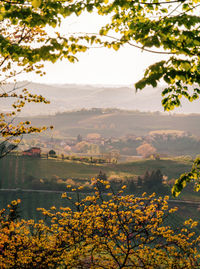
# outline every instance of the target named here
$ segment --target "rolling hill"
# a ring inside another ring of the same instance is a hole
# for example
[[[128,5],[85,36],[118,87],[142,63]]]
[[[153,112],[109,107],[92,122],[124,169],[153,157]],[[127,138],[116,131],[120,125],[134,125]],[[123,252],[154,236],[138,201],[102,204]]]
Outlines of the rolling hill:
[[[28,117],[33,125],[42,126],[46,125],[47,126],[54,125],[54,136],[65,137],[75,137],[79,134],[85,136],[90,133],[98,133],[105,137],[120,137],[131,134],[138,135],[147,135],[149,132],[157,130],[180,130],[200,137],[200,125],[196,124],[200,121],[200,115],[196,114],[184,115],[178,114],[174,115],[170,115],[157,112],[152,113],[148,112],[143,112],[123,110],[113,109],[93,109],[89,110],[84,110],[59,113],[55,115]],[[27,119],[26,117],[24,118],[18,118],[19,121]],[[45,131],[45,135],[49,134]]]
[[[63,84],[57,85],[39,84],[26,81],[17,83],[18,90],[25,88],[36,94],[41,94],[48,99],[51,103],[50,105],[32,104],[27,105],[23,111],[23,115],[36,115],[40,114],[44,115],[74,110],[97,108],[116,108],[125,110],[154,111],[158,111],[163,112],[163,108],[161,104],[161,93],[162,87],[152,88],[148,87],[143,90],[136,93],[134,87],[122,86],[87,85]],[[200,108],[198,100],[191,104],[190,102],[183,100],[183,106],[175,110],[176,113],[200,113]],[[0,104],[3,111],[7,111],[12,100],[3,99]],[[4,87],[7,89],[12,89],[14,84],[8,84]]]

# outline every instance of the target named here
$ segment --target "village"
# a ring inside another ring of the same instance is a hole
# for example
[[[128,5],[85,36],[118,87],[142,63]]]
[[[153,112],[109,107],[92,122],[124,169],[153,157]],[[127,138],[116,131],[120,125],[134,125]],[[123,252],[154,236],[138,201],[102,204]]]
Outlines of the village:
[[[29,140],[24,139],[17,149],[18,153],[24,156],[46,158],[53,158],[87,162],[108,163],[114,163],[148,158],[157,159],[170,157],[175,155],[174,152],[178,152],[178,147],[189,144],[195,146],[196,150],[200,145],[199,140],[185,132],[181,131],[166,130],[164,131],[153,131],[145,136],[138,136],[131,134],[121,137],[103,137],[97,133],[90,133],[85,137],[79,134],[75,137],[69,138],[40,137],[40,140],[36,138]],[[186,154],[187,158],[193,158],[188,154]]]

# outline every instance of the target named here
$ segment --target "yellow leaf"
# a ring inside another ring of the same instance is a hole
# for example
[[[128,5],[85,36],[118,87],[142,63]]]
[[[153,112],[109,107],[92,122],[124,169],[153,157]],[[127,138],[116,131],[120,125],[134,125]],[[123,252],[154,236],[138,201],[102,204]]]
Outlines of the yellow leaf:
[[[31,2],[33,7],[36,8],[40,7],[41,3],[41,0],[32,0],[32,2]]]
[[[115,44],[112,45],[113,49],[117,51],[118,50],[120,46],[119,45],[115,43]]]

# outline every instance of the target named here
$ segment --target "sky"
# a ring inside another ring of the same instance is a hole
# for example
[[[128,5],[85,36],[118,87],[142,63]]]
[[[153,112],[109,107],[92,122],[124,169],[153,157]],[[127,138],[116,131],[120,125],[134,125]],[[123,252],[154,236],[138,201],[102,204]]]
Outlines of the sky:
[[[50,84],[87,84],[120,85],[132,85],[140,79],[141,79],[146,68],[151,64],[161,60],[163,56],[156,54],[147,53],[127,45],[117,51],[105,48],[94,48],[84,53],[79,54],[78,57],[79,61],[75,63],[69,63],[66,59],[53,64],[49,63],[45,63],[45,70],[46,74],[45,77],[41,77],[32,73],[21,76],[19,80],[26,80]],[[100,26],[106,24],[109,18],[104,16],[104,17],[89,13],[81,15],[80,17],[73,16],[62,21],[61,29],[56,29],[64,35],[77,32],[96,33]]]

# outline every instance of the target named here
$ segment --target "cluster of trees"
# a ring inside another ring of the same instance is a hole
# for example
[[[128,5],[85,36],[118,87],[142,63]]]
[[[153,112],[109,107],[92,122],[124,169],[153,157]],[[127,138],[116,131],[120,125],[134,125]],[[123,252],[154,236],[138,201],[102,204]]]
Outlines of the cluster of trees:
[[[100,154],[99,149],[99,145],[97,145],[97,144],[85,141],[80,141],[82,142],[78,142],[75,146],[75,147],[77,151],[78,152],[82,153],[95,154]]]
[[[98,164],[99,162],[99,164],[102,163],[107,163],[108,161],[104,158],[91,157],[87,157],[85,156],[83,157],[79,156],[75,156],[71,155],[69,156],[65,156],[64,159],[75,161],[79,161],[82,162]]]
[[[137,185],[138,187],[142,189],[142,191],[146,191],[148,193],[156,192],[157,194],[161,194],[165,193],[169,191],[168,189],[163,183],[164,176],[160,170],[161,169],[157,169],[150,172],[148,171],[147,170],[143,177],[138,176]]]
[[[158,153],[163,153],[177,156],[178,155],[189,155],[194,156],[198,154],[200,149],[200,142],[199,138],[192,135],[185,134],[181,135],[169,134],[165,133],[167,134],[159,134],[152,136],[151,137],[151,142],[152,146],[156,148]]]
[[[137,154],[142,156],[143,158],[147,158],[155,154],[156,152],[156,148],[151,145],[152,144],[147,143],[143,143],[143,144],[136,148]]]
[[[136,178],[122,179],[111,179],[110,178],[109,183],[114,191],[119,191],[125,183],[126,187],[126,193],[134,194],[138,194],[145,191],[146,192],[150,194],[154,192],[155,192],[160,195],[163,194],[168,193],[169,191],[168,187],[167,187],[163,184],[163,180],[164,176],[160,170],[161,169],[156,169],[158,170],[149,171],[147,170],[145,174],[142,176],[138,176],[137,180],[134,179]],[[97,179],[105,181],[108,181],[106,173],[100,171],[96,178]],[[108,192],[103,184],[99,181],[97,182],[99,189],[103,192]]]
[[[110,146],[114,149],[118,150],[121,154],[126,155],[138,155],[144,158],[148,158],[152,156],[156,157],[157,154],[164,156],[170,156],[191,155],[193,158],[197,155],[200,149],[200,141],[198,137],[184,133],[183,135],[178,135],[171,133],[168,134],[166,129],[166,134],[164,130],[162,134],[151,134],[143,136],[137,137],[136,135],[133,139],[127,138],[120,138],[116,141],[111,143],[105,143],[102,149],[105,150],[109,148]]]
[[[89,163],[97,164],[110,163],[117,163],[119,156],[118,152],[113,151],[113,152],[102,154],[104,156],[100,157],[87,156],[69,155],[67,155],[61,154],[61,159],[64,160],[76,161],[80,162]],[[47,153],[47,157],[59,158],[59,157],[54,150],[50,150],[48,154]]]

